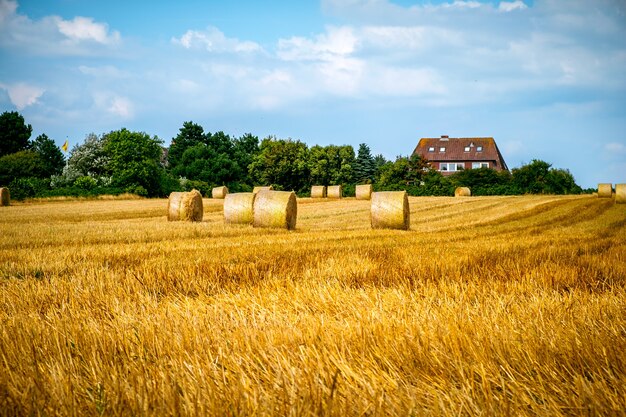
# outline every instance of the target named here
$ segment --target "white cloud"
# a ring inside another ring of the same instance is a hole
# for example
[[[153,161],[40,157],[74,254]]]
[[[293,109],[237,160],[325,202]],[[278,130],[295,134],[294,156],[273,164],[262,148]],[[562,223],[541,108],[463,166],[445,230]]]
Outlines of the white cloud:
[[[0,88],[7,90],[10,100],[16,107],[20,111],[27,107],[37,103],[39,98],[43,95],[46,89],[24,83],[17,83],[9,85],[0,84]]]
[[[241,41],[235,38],[228,38],[218,29],[214,27],[209,27],[204,31],[199,31],[189,30],[179,38],[172,38],[172,42],[180,45],[187,49],[196,48],[203,48],[210,52],[224,52],[249,53],[262,51],[261,46],[255,42],[247,41]]]
[[[499,7],[498,5],[498,10],[504,12],[510,12],[516,10],[523,10],[528,8],[524,2],[520,0],[516,0],[511,2],[504,1],[500,2]]]
[[[278,43],[278,56],[282,59],[287,61],[306,60],[324,60],[328,61],[332,60],[336,57],[349,55],[355,51],[358,39],[351,28],[347,27],[329,27],[326,33],[318,35],[313,39],[309,39],[301,37],[294,37],[287,39],[280,39]]]
[[[121,43],[121,34],[117,31],[111,31],[106,23],[96,22],[93,18],[77,16],[69,21],[54,15],[46,16],[38,20],[31,20],[28,16],[17,13],[17,1],[0,0],[0,45],[33,53],[45,55],[95,55],[103,49],[113,48]]]
[[[108,26],[107,24],[93,22],[93,18],[79,16],[74,18],[73,20],[64,20],[58,17],[54,17],[58,28],[59,32],[66,36],[69,40],[74,42],[89,41],[94,41],[101,44],[113,44],[119,42],[120,38],[119,32],[115,31],[109,33]]]
[[[134,115],[134,108],[133,104],[129,98],[117,95],[117,94],[106,92],[97,92],[93,94],[94,103],[99,111],[104,111],[114,116],[120,117],[124,119],[131,119]]]

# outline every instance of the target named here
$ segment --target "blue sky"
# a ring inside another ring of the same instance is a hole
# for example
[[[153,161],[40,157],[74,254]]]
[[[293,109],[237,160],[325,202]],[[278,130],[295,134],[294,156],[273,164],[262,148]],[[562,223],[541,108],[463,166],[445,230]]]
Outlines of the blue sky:
[[[393,160],[397,155],[408,155],[422,136],[494,136],[510,168],[538,158],[570,170],[582,187],[594,187],[600,182],[626,182],[626,3],[622,0],[447,1],[369,0],[273,1],[183,1],[179,2],[70,0],[25,1],[0,0],[0,111],[19,111],[37,134],[45,133],[60,145],[67,137],[71,145],[82,142],[90,132],[100,134],[124,127],[158,136],[168,145],[185,121],[192,120],[212,132],[220,130],[235,136],[250,132],[262,138],[271,135],[302,140],[308,144],[369,144],[373,152]]]

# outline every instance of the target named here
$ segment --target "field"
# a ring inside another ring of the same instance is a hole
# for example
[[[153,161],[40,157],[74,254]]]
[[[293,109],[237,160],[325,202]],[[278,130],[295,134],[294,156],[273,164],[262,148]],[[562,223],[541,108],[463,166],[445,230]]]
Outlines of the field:
[[[513,197],[411,198],[411,231],[370,230],[368,201],[299,199],[297,229],[292,231],[223,225],[222,201],[205,199],[203,223],[166,222],[167,200],[106,200],[33,202],[0,208],[0,415],[250,415],[261,416],[288,415],[502,415],[531,416],[626,415],[626,206],[592,196],[520,196]]]

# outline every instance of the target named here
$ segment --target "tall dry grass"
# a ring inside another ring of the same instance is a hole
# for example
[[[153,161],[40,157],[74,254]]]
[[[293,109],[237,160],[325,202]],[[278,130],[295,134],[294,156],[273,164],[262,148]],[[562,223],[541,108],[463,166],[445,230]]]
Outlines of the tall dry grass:
[[[2,209],[0,220],[0,415],[487,415],[624,415],[626,404],[626,212],[608,200],[585,197],[532,197],[411,198],[411,231],[370,230],[369,201],[300,199],[297,231],[223,225],[221,200],[205,199],[203,223],[168,223],[165,218],[167,200],[91,201],[19,204]]]

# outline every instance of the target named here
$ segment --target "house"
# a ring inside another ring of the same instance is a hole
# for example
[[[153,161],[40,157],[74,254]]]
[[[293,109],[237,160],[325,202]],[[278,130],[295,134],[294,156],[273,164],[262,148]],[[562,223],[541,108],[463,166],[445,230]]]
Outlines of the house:
[[[456,138],[451,138],[447,136],[442,136],[439,138],[421,138],[412,155],[418,155],[427,160],[433,168],[439,171],[444,175],[450,175],[460,170],[487,167],[498,171],[509,170],[498,148],[494,138],[490,137]]]

